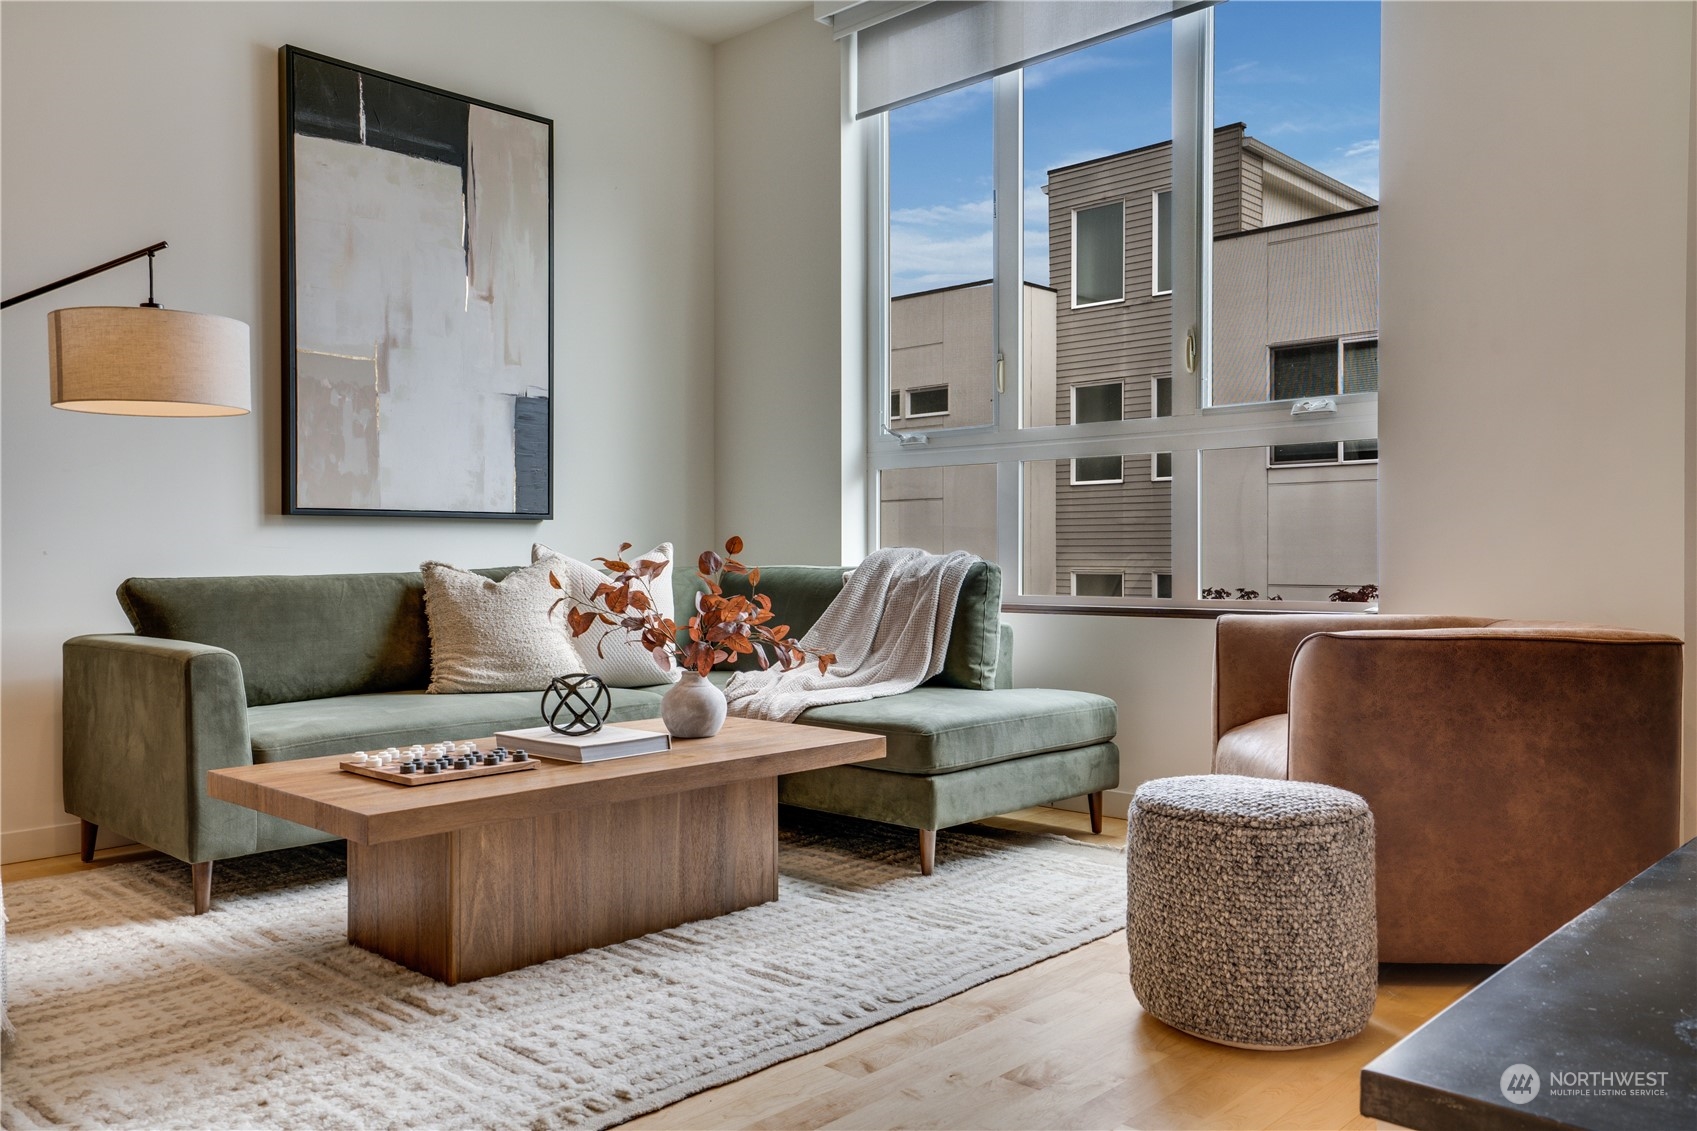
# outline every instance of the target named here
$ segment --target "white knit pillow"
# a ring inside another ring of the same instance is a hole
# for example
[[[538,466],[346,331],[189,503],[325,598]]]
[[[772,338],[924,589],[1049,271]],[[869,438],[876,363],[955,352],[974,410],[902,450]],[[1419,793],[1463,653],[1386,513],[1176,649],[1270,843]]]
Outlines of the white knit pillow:
[[[550,586],[548,566],[531,565],[517,569],[499,582],[439,561],[422,562],[431,665],[429,693],[540,691],[555,677],[585,670],[567,630],[547,614],[559,594]]]
[[[645,687],[679,680],[680,670],[662,671],[651,654],[642,647],[639,639],[621,629],[598,625],[574,640],[585,672],[597,676],[610,687]],[[552,570],[567,593],[582,605],[589,605],[595,589],[609,578],[596,567],[561,554],[538,542],[532,549],[534,566]],[[675,604],[672,591],[673,545],[665,541],[644,554],[626,556],[631,563],[639,559],[663,560],[667,566],[652,583],[648,593],[656,609],[664,616],[675,619]]]

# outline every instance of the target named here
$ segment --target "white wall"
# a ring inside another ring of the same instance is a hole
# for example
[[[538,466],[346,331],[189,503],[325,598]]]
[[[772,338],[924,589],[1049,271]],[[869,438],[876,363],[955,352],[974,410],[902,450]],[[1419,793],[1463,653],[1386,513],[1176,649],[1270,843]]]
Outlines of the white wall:
[[[4,135],[3,292],[8,296],[163,238],[172,245],[157,261],[159,298],[167,305],[240,318],[253,326],[255,413],[211,422],[73,415],[48,407],[44,315],[59,305],[135,304],[145,296],[145,266],[135,264],[5,312],[3,349],[3,500],[0,815],[7,861],[75,850],[75,825],[62,811],[59,784],[60,642],[77,633],[128,630],[112,592],[125,576],[411,569],[428,556],[473,566],[521,561],[534,537],[581,556],[671,538],[691,553],[716,535],[711,459],[713,396],[713,67],[710,47],[602,4],[4,4],[0,134]],[[277,47],[287,43],[555,119],[555,277],[556,515],[547,523],[281,518],[278,107]],[[835,107],[834,53],[826,96]]]
[[[1386,611],[1429,611],[1601,622],[1694,635],[1689,527],[1697,493],[1690,466],[1688,324],[1697,295],[1690,287],[1692,4],[1683,3],[1418,3],[1386,4],[1384,12],[1381,264],[1381,559]],[[1687,742],[1687,799],[1695,763]],[[1697,817],[1688,799],[1687,829]]]
[[[715,48],[716,214],[717,413],[716,510],[722,537],[734,532],[746,538],[750,562],[836,564],[842,560],[842,426],[839,301],[841,291],[838,51],[828,29],[814,21],[809,7],[728,41]]]
[[[1697,651],[1697,3],[1692,4],[1691,95],[1689,113],[1689,127],[1687,308],[1686,481],[1686,563],[1687,567],[1685,641]],[[1686,757],[1683,784],[1684,836],[1697,835],[1697,655],[1688,654],[1686,668],[1687,685],[1685,709],[1686,737]]]
[[[1598,621],[1677,633],[1684,631],[1685,359],[1691,5],[1662,3],[1414,3],[1385,5],[1381,253],[1382,562],[1387,609]]]
[[[1214,621],[1210,619],[1037,614],[1008,614],[1003,618],[1015,628],[1014,667],[1016,686],[1055,687],[1093,692],[1114,698],[1119,710],[1120,786],[1107,794],[1105,806],[1110,815],[1124,816],[1132,792],[1140,782],[1160,777],[1207,773],[1211,767]],[[1083,808],[1076,799],[1064,807]]]

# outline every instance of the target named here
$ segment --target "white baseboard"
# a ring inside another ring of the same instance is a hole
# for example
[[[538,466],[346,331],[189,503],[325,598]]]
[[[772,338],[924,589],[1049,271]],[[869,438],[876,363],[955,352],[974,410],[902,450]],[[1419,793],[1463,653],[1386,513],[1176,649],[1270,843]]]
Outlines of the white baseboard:
[[[1106,815],[1124,819],[1128,812],[1133,791],[1115,789],[1105,791],[1103,808]],[[1081,796],[1051,803],[1049,807],[1078,812],[1088,812],[1087,799]]]
[[[28,829],[7,831],[0,835],[0,863],[7,864],[80,853],[80,822],[71,822]],[[97,848],[119,847],[134,843],[124,838],[102,831],[97,838]]]

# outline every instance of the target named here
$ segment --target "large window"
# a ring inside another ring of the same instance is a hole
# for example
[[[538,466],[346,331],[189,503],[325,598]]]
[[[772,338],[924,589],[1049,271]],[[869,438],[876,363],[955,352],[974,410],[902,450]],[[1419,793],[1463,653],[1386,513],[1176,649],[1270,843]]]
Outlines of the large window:
[[[1377,443],[1377,353],[1378,4],[1365,2],[1253,4],[1227,1],[1059,54],[927,97],[867,117],[871,241],[872,401],[878,421],[868,451],[880,488],[871,516],[878,544],[973,549],[1002,563],[1008,601],[1195,604],[1225,591],[1237,601],[1323,602],[1325,586],[1375,584]],[[1328,411],[1292,415],[1292,402],[1325,398]],[[916,49],[902,58],[935,60],[947,54]],[[915,21],[932,34],[947,21]]]

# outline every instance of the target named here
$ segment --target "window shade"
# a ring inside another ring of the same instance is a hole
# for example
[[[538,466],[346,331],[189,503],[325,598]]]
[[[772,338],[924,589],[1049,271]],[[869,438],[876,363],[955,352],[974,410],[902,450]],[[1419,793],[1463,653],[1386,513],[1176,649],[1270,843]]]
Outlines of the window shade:
[[[941,0],[891,14],[896,4],[856,21],[858,4],[824,15],[836,30],[856,26],[857,118],[875,114],[1084,46],[1142,26],[1167,20],[1184,11],[1210,6],[1212,0],[968,0]]]

